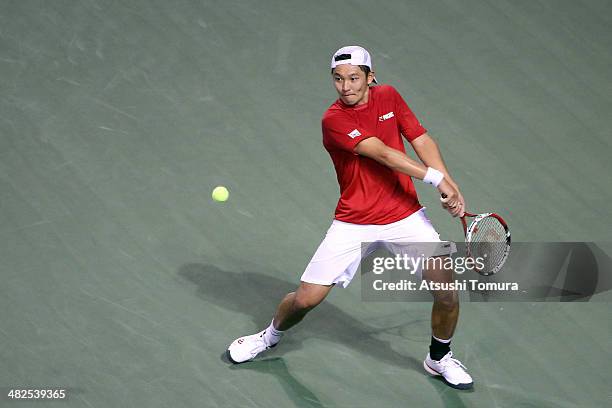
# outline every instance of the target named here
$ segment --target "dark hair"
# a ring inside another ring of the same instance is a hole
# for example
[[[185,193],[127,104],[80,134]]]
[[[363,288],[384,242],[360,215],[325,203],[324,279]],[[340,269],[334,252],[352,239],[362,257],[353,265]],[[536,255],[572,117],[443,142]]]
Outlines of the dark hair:
[[[360,69],[365,73],[366,77],[366,79],[368,75],[371,71],[369,67],[365,65],[359,65]]]
[[[371,71],[369,67],[365,65],[359,65],[359,68],[365,73],[366,77],[366,79],[368,75]],[[334,69],[332,69],[331,72],[332,75],[334,70]]]

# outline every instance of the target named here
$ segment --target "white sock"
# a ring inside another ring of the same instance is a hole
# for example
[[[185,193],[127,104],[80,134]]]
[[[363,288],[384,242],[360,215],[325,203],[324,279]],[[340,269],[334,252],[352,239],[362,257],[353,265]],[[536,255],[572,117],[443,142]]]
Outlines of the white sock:
[[[436,340],[442,343],[450,343],[452,339],[452,337],[448,339],[442,339],[438,338],[432,334],[432,337]]]
[[[263,335],[264,340],[269,347],[273,346],[279,342],[284,332],[285,331],[280,331],[275,328],[273,323],[274,321],[273,319],[269,326],[265,330],[264,337]]]

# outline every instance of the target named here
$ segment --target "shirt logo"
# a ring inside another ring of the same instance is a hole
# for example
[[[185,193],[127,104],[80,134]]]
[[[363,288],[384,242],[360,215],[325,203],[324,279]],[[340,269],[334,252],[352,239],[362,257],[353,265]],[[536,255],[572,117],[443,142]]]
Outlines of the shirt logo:
[[[349,137],[354,138],[359,136],[362,134],[356,129],[355,129],[349,133],[348,134]]]
[[[381,116],[379,116],[379,121],[381,122],[391,118],[394,117],[394,112],[392,111],[388,113]]]

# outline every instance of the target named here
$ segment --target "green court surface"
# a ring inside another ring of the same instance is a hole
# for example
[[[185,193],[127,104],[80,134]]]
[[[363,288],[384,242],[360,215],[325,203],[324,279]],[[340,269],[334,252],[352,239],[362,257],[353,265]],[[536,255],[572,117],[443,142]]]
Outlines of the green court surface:
[[[320,116],[335,99],[328,66],[332,52],[343,45],[361,44],[371,51],[379,82],[394,85],[437,141],[471,208],[497,211],[507,219],[516,241],[597,241],[612,256],[611,204],[612,10],[610,1],[511,0],[411,1],[163,1],[111,0],[53,1],[5,0],[0,3],[0,381],[1,407],[602,407],[612,405],[610,292],[600,293],[593,302],[464,303],[452,348],[476,380],[473,392],[456,391],[425,375],[422,366],[430,336],[428,303],[362,302],[359,277],[346,289],[334,289],[328,299],[285,336],[281,345],[254,362],[232,367],[222,356],[231,340],[267,326],[279,300],[294,287],[332,220],[338,189],[332,164],[321,144]],[[436,191],[419,183],[420,198],[441,235],[460,241],[461,227],[439,207]],[[66,388],[66,402],[14,401],[5,396],[12,388]],[[226,203],[212,202],[210,192],[217,185],[226,185],[232,194]]]

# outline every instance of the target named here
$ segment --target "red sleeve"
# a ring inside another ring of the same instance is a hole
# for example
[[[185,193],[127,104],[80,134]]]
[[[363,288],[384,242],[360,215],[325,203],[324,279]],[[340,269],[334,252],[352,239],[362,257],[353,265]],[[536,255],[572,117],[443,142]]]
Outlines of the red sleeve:
[[[335,112],[337,113],[327,114],[323,117],[322,122],[323,143],[327,149],[338,149],[354,153],[354,149],[357,144],[363,140],[370,137],[375,136],[375,133],[359,125],[347,114],[343,112]]]
[[[410,142],[428,131],[424,128],[398,92],[394,89],[393,89],[395,96],[396,110],[399,129],[402,135]]]

